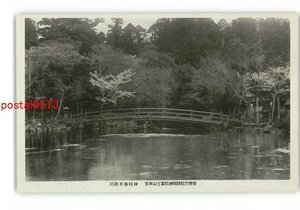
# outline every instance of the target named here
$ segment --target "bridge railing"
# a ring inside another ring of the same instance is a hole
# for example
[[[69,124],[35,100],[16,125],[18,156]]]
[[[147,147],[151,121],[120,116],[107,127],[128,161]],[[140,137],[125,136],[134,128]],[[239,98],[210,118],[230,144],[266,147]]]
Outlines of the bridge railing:
[[[219,113],[200,111],[192,110],[179,109],[163,108],[130,108],[128,109],[124,109],[106,110],[100,111],[90,112],[79,114],[71,115],[71,119],[80,119],[88,121],[91,120],[103,120],[123,118],[162,118],[183,119],[191,120],[192,117],[195,121],[199,120],[216,121],[227,121],[230,119],[230,115],[223,114]]]

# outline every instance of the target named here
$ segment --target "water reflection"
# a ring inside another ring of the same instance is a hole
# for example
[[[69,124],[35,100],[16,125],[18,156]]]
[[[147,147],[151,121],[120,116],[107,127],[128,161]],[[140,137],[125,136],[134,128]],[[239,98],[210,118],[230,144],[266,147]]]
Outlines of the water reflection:
[[[178,134],[173,130],[165,131],[169,134],[142,133],[112,134],[106,135],[97,130],[76,130],[72,131],[66,131],[43,133],[26,133],[26,176],[28,180],[40,181],[57,180],[120,180],[171,179],[205,179],[209,180],[242,179],[289,179],[290,167],[289,154],[276,152],[277,148],[286,146],[289,142],[289,137],[283,135],[248,133],[238,133],[220,132],[203,134],[199,135],[189,131]],[[121,130],[110,130],[109,133],[121,133]]]

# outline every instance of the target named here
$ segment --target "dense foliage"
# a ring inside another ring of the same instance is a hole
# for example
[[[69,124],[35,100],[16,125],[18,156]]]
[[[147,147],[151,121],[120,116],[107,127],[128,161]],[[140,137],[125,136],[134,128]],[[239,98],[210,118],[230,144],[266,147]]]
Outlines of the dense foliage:
[[[289,72],[290,52],[290,29],[288,20],[275,18],[259,19],[245,18],[238,18],[229,23],[221,19],[217,24],[213,19],[203,18],[158,19],[149,29],[145,29],[138,25],[129,24],[125,26],[123,19],[113,18],[106,33],[96,30],[97,24],[105,24],[105,20],[100,18],[93,20],[85,18],[67,18],[49,19],[45,18],[37,22],[30,19],[25,20],[26,76],[26,99],[41,97],[50,98],[58,98],[63,106],[68,106],[74,114],[82,109],[95,110],[110,108],[141,107],[171,107],[232,113],[239,112],[242,107],[248,104],[247,97],[255,93],[255,86],[268,91],[273,100],[279,94],[286,94],[289,82],[288,78],[283,79],[285,73]],[[274,83],[275,87],[265,84],[264,79]],[[130,79],[122,77],[129,73]],[[121,84],[115,84],[118,79]],[[109,91],[109,86],[115,89]]]

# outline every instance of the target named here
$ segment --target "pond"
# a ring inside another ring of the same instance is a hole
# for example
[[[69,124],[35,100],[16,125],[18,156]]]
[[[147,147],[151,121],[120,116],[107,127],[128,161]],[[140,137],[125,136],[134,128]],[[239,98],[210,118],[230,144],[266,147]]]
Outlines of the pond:
[[[290,173],[290,153],[281,153],[275,149],[285,147],[289,144],[289,136],[276,134],[243,133],[235,132],[219,132],[199,133],[192,129],[170,129],[162,129],[159,133],[113,129],[101,131],[93,129],[36,133],[26,133],[26,180],[31,181],[65,181],[88,180],[237,180],[260,179],[289,179]]]

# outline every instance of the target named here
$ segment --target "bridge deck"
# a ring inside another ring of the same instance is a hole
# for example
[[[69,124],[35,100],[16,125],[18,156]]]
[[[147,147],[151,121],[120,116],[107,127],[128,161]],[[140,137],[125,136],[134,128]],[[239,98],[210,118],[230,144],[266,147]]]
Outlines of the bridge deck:
[[[125,120],[162,120],[172,121],[195,122],[195,123],[199,122],[217,124],[223,124],[230,120],[230,115],[223,114],[219,113],[207,112],[192,110],[177,109],[165,108],[133,108],[129,109],[123,109],[109,110],[93,112],[88,112],[83,114],[71,115],[71,118],[74,119],[80,120],[84,122],[110,121]]]

